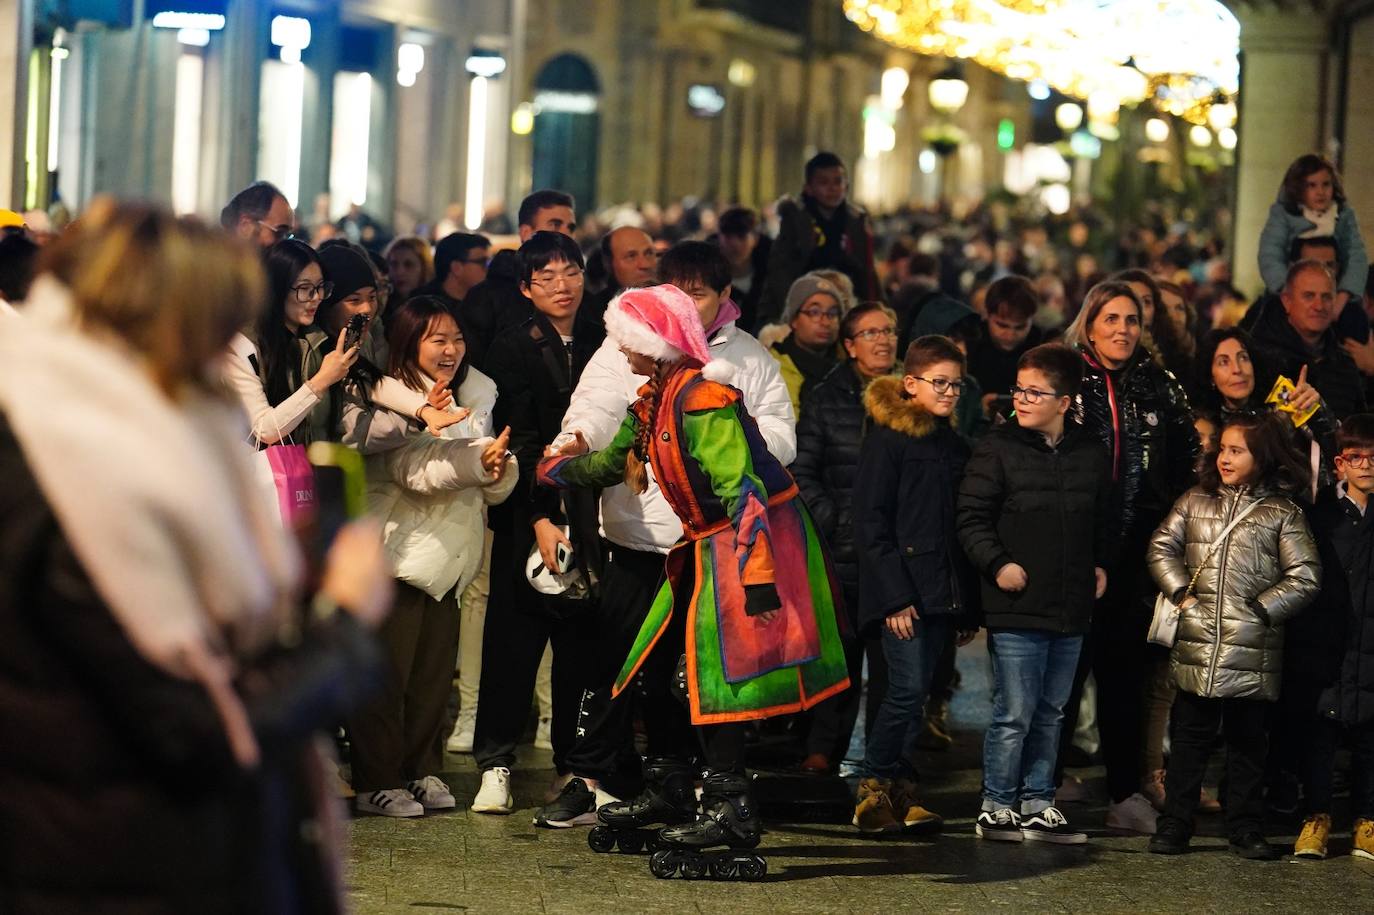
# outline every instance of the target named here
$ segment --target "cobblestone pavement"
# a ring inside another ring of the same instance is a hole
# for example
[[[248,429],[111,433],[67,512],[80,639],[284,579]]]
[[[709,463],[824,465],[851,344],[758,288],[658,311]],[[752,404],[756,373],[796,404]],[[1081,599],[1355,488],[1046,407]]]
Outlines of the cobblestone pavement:
[[[1339,816],[1330,859],[1319,862],[1248,862],[1228,854],[1220,821],[1203,819],[1193,853],[1178,859],[1149,855],[1144,838],[1115,836],[1102,829],[1104,797],[1100,769],[1080,770],[1098,800],[1064,807],[1068,816],[1088,830],[1090,844],[1078,848],[981,842],[972,835],[979,787],[978,756],[987,700],[979,667],[984,657],[980,649],[960,652],[966,682],[952,711],[958,737],[952,753],[923,755],[928,806],[948,818],[943,833],[935,838],[874,841],[859,838],[849,825],[770,822],[760,851],[768,857],[769,874],[762,883],[658,880],[649,875],[645,855],[595,854],[586,845],[587,829],[543,830],[532,826],[533,813],[553,776],[549,753],[523,746],[512,781],[519,810],[504,818],[465,811],[480,781],[470,756],[449,756],[448,780],[461,804],[457,812],[411,820],[365,817],[353,820],[348,880],[352,905],[359,914],[431,911],[587,913],[768,913],[975,912],[1000,907],[1045,912],[1248,912],[1374,913],[1374,863],[1349,857],[1349,822]],[[1270,839],[1293,838],[1275,827]]]

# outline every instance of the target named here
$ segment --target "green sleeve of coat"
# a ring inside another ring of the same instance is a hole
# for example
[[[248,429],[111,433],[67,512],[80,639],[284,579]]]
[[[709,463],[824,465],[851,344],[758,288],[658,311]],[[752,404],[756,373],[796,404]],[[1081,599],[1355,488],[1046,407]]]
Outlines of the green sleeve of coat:
[[[538,480],[541,484],[559,489],[582,488],[606,488],[623,482],[625,478],[626,461],[634,442],[639,423],[633,414],[628,414],[608,446],[603,449],[572,457],[545,458],[539,463]]]

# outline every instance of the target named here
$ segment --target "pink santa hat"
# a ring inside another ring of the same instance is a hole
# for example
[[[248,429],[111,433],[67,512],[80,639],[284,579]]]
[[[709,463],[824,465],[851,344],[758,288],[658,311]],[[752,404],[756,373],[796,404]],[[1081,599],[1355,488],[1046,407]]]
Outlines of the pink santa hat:
[[[695,301],[676,286],[664,284],[650,287],[628,289],[610,300],[603,318],[607,334],[618,346],[661,362],[676,363],[686,359],[701,365],[706,379],[726,383],[734,374],[733,366],[723,360],[712,358]]]

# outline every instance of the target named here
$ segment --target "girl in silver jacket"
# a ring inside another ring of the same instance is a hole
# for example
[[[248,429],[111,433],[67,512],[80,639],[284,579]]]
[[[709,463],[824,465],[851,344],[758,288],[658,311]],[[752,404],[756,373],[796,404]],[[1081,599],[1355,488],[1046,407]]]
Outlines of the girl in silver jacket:
[[[1269,705],[1279,697],[1285,622],[1315,598],[1320,586],[1320,565],[1313,536],[1293,495],[1307,491],[1309,470],[1301,456],[1290,449],[1280,418],[1267,414],[1235,417],[1222,428],[1218,453],[1204,464],[1200,484],[1181,496],[1152,538],[1148,557],[1151,574],[1163,593],[1180,607],[1177,636],[1171,655],[1171,673],[1178,690],[1171,714],[1171,755],[1166,776],[1166,802],[1149,850],[1169,855],[1186,851],[1212,740],[1224,721],[1228,774],[1227,823],[1232,851],[1246,858],[1268,859],[1276,856],[1260,832],[1264,811],[1262,789]],[[1248,511],[1228,533],[1227,526]]]

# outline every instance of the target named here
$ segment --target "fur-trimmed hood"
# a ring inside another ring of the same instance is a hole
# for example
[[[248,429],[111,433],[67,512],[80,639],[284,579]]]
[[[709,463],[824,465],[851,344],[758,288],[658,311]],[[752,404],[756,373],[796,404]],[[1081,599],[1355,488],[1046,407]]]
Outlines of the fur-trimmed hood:
[[[907,396],[903,384],[903,378],[896,376],[882,376],[873,380],[866,389],[863,400],[866,411],[877,424],[916,439],[925,438],[938,428],[937,418]]]

